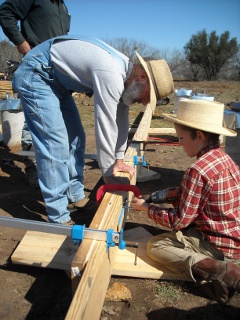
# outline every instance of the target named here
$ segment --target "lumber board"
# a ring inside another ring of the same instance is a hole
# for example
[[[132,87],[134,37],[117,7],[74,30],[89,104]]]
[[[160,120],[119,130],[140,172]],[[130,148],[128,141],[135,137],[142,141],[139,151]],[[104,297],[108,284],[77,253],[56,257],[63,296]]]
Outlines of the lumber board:
[[[119,276],[137,278],[153,279],[172,280],[186,280],[190,279],[183,275],[173,273],[162,265],[148,257],[146,248],[147,244],[144,242],[138,242],[137,256],[136,265],[135,264],[135,256],[136,248],[126,248],[126,250],[122,250],[118,249],[113,265],[112,272],[112,276]],[[133,244],[136,242],[128,242]]]
[[[26,234],[13,254],[11,258],[13,263],[37,267],[58,269],[68,271],[70,270],[72,262],[78,248],[74,244],[71,238],[61,235],[55,235],[48,233],[33,231],[27,231]],[[185,280],[184,275],[178,274],[174,274],[163,266],[149,258],[147,254],[146,247],[147,241],[152,235],[145,231],[140,227],[125,232],[124,239],[128,239],[128,232],[131,231],[130,239],[135,239],[135,241],[127,241],[128,244],[138,243],[137,256],[137,263],[135,266],[135,250],[137,249],[127,247],[125,250],[115,249],[117,250],[111,273],[112,276],[121,276],[135,278],[154,279],[177,280]],[[109,259],[109,255],[107,253],[103,260]],[[109,270],[107,265],[104,270]],[[94,269],[90,272],[94,274]],[[113,251],[111,247],[109,251]]]
[[[151,124],[152,116],[152,112],[153,112],[150,104],[148,104],[142,118],[138,128],[136,132],[133,137],[132,141],[147,141],[148,133]]]
[[[84,320],[93,319],[99,319],[107,290],[111,277],[112,264],[116,254],[116,247],[110,248],[107,253],[105,242],[97,241],[93,241],[88,239],[84,239],[80,247],[73,260],[71,267],[71,275],[72,279],[78,277],[80,281],[76,288],[74,296],[66,317],[66,319],[79,319]],[[118,192],[111,193],[107,192],[104,197],[90,225],[90,228],[98,228],[102,230],[114,229],[116,232],[116,227],[118,223],[119,214],[123,204],[123,196]],[[73,286],[77,286],[75,282]]]
[[[79,247],[74,246],[72,239],[63,235],[58,235],[47,233],[32,231],[27,231],[22,240],[14,252],[11,257],[11,261],[16,264],[26,265],[40,267],[45,267],[64,270],[69,271],[73,259]]]
[[[71,304],[66,317],[66,320],[76,319],[87,320],[91,319],[95,320],[99,319],[107,290],[111,277],[111,273],[116,254],[116,250],[111,250],[115,248],[110,248],[111,254],[111,259],[107,259],[106,254],[106,249],[105,245],[91,241],[83,241],[79,249],[74,258],[71,269],[71,275],[72,279],[76,278],[74,271],[77,269],[76,275],[79,275],[78,268],[84,266],[84,271],[77,287]],[[112,195],[111,201],[104,199],[110,195],[107,193],[104,197],[99,208],[90,225],[90,229],[101,216],[101,223],[98,223],[102,230],[106,230],[112,228],[116,230],[117,223],[119,214],[122,207],[122,199],[119,198],[119,195]],[[131,143],[126,152],[126,156],[132,156],[134,155],[143,156],[143,144],[134,142],[134,141],[142,141],[146,139],[151,122],[153,110],[156,104],[152,107],[151,103],[147,105],[146,109]],[[136,184],[137,174],[139,169],[137,167],[136,173],[131,180],[131,184]],[[130,176],[126,173],[118,173],[119,176],[128,177]],[[131,200],[132,194],[128,192],[129,200]],[[97,265],[98,269],[93,269]],[[98,286],[100,281],[101,287]]]
[[[148,133],[149,135],[160,134],[176,134],[176,132],[175,128],[149,128]]]
[[[6,94],[9,93],[12,98],[14,94],[13,92],[12,83],[9,81],[0,81],[0,97],[1,99],[5,99],[6,98]]]
[[[99,319],[105,298],[112,272],[111,267],[112,262],[116,253],[117,247],[110,248],[108,252],[106,252],[106,244],[101,241],[97,241],[95,244],[94,249],[84,271],[80,282],[78,286],[67,314],[65,319],[79,319],[84,320],[95,319]]]
[[[150,135],[159,134],[176,134],[176,130],[173,128],[149,128],[148,130],[148,134]],[[131,128],[129,131],[129,133],[135,133],[137,130],[137,128]]]
[[[138,243],[137,256],[137,265],[134,264],[135,260],[135,250],[137,249],[127,247],[123,250],[116,248],[115,257],[110,271],[110,264],[107,264],[107,260],[112,259],[112,247],[103,257],[104,268],[100,267],[107,272],[104,276],[102,274],[99,278],[103,278],[109,275],[112,276],[120,276],[137,278],[177,280],[185,280],[183,276],[176,275],[171,272],[156,262],[150,259],[147,254],[146,247],[147,242],[152,235],[143,228],[139,227],[124,232],[124,239],[130,244]],[[45,267],[69,271],[71,267],[73,259],[78,249],[74,244],[71,238],[61,235],[55,235],[47,233],[32,231],[27,231],[23,239],[11,257],[12,263],[38,267]],[[88,277],[96,271],[96,269],[90,269]],[[96,241],[102,243],[106,247],[106,242]],[[100,271],[102,270],[97,270],[97,275]]]

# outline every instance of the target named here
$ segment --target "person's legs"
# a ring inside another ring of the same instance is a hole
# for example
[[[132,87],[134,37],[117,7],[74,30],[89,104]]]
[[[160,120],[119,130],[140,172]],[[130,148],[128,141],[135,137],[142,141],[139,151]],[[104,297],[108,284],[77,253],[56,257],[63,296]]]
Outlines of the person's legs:
[[[60,106],[63,117],[65,124],[68,136],[69,146],[69,159],[68,163],[69,177],[69,183],[67,191],[67,195],[70,202],[76,202],[83,199],[85,197],[84,192],[84,181],[83,172],[84,164],[85,142],[85,134],[79,114],[78,110],[74,101],[70,93],[66,94],[60,102]]]
[[[69,211],[84,210],[94,210],[94,211],[98,208],[98,204],[96,201],[92,200],[85,196],[84,191],[84,181],[83,170],[84,166],[85,142],[85,134],[84,130],[79,113],[72,95],[68,92],[60,101],[60,105],[66,127],[68,133],[69,145],[69,159],[68,166],[69,172],[69,185],[67,190],[67,194],[69,202],[68,209]]]
[[[236,291],[240,292],[240,268],[231,262],[227,263],[223,261],[224,259],[223,253],[213,247],[206,238],[205,238],[193,228],[190,228],[182,231],[172,232],[167,232],[151,238],[148,244],[148,254],[153,260],[157,261],[176,274],[183,275],[194,282],[199,276],[201,280],[210,281],[202,286],[202,291],[210,298],[222,303],[227,303]]]
[[[69,173],[70,163],[69,141],[68,132],[64,121],[59,99],[57,96],[59,92],[54,91],[38,74],[33,71],[34,68],[30,67],[27,64],[21,67],[21,76],[16,75],[14,84],[19,93],[22,103],[27,123],[32,135],[38,169],[39,183],[46,206],[49,222],[64,223],[70,220],[70,214],[67,209],[68,201],[67,193],[70,183]],[[76,143],[71,142],[72,146],[79,144],[79,138],[77,138],[78,128],[74,128],[78,122],[81,127],[79,116],[73,121],[71,132],[75,131]],[[84,196],[82,183],[78,182],[78,188],[76,183],[74,196],[79,199]]]
[[[185,237],[184,231],[174,231],[172,232],[165,232],[150,239],[148,243],[147,248],[148,254],[150,258],[158,262],[175,274],[179,274],[181,279],[182,275],[190,281],[196,281],[192,273],[192,265],[203,259],[207,256],[213,256],[204,243],[200,246],[200,241],[203,242],[199,234],[199,238],[194,234]],[[201,246],[201,250],[199,249]]]

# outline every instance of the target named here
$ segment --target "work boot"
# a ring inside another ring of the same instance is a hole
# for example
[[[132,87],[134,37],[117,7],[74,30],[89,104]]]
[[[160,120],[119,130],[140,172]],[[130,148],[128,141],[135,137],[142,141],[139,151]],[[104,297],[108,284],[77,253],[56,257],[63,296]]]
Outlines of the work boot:
[[[200,278],[207,281],[206,283],[202,285],[203,292],[210,298],[220,303],[227,303],[232,298],[236,291],[240,294],[240,268],[232,262],[226,262],[217,260],[210,258],[205,258],[196,264],[192,266],[192,271],[194,275],[200,276]]]

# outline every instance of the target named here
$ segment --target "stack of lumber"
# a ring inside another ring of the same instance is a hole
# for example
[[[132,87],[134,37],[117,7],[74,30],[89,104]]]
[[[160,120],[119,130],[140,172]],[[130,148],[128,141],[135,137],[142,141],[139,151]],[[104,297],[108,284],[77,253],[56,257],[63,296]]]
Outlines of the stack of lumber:
[[[7,94],[10,94],[11,98],[12,97],[14,96],[13,89],[11,81],[0,81],[0,99],[5,99]]]

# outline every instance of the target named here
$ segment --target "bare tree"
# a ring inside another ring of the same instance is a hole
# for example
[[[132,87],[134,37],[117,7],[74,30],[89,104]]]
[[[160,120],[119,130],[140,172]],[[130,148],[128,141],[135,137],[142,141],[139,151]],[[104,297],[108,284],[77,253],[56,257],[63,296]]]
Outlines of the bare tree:
[[[149,60],[160,59],[160,54],[159,49],[149,46],[146,42],[140,41],[134,39],[120,38],[117,38],[113,39],[105,39],[104,41],[116,49],[124,54],[128,57],[129,57],[132,62],[135,63],[137,62],[135,52],[136,50],[145,60]]]
[[[160,49],[149,46],[146,42],[138,41],[134,39],[120,38],[113,39],[105,39],[105,42],[112,46],[116,49],[123,53],[130,58],[130,60],[134,63],[138,62],[136,59],[135,51],[137,51],[146,61],[150,60],[161,59],[165,59],[167,62],[172,73],[178,77],[182,76],[181,70],[185,69],[187,63],[184,56],[184,52],[180,50],[174,49]]]

